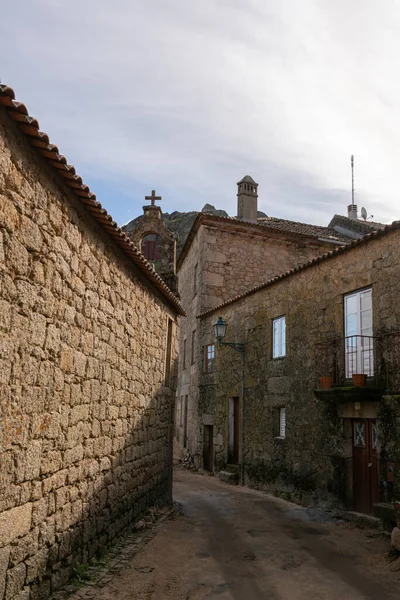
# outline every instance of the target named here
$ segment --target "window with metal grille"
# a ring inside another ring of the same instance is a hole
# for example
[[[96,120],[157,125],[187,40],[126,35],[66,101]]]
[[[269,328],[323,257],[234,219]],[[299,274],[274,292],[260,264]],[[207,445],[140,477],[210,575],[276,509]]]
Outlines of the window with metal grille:
[[[346,377],[349,378],[354,374],[358,373],[370,376],[374,376],[374,346],[373,331],[372,308],[372,289],[368,288],[344,296],[345,338],[345,357]]]
[[[210,344],[205,347],[205,372],[208,373],[213,373],[215,369],[215,346],[214,344]]]

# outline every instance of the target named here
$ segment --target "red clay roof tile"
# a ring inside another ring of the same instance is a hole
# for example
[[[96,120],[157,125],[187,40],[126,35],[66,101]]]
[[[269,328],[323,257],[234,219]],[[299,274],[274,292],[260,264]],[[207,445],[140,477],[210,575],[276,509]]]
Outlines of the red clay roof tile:
[[[180,302],[130,239],[113,220],[100,203],[96,201],[96,196],[90,190],[88,186],[83,184],[81,177],[77,175],[73,166],[67,164],[67,159],[59,153],[58,147],[50,143],[49,136],[40,130],[38,121],[29,115],[25,105],[16,101],[13,89],[0,83],[0,106],[4,106],[9,115],[23,132],[32,146],[45,160],[53,168],[63,177],[65,183],[78,198],[106,232],[112,236],[114,240],[150,283],[154,285],[179,315],[187,316]]]

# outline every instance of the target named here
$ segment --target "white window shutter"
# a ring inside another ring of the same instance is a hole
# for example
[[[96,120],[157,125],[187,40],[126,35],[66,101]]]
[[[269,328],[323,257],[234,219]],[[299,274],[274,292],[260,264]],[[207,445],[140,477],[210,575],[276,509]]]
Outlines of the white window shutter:
[[[279,413],[279,436],[282,437],[286,437],[286,407],[281,407]]]

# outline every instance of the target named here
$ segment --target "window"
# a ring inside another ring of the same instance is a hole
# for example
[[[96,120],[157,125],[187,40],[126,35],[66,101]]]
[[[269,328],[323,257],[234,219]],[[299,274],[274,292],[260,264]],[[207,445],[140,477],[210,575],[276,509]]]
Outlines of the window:
[[[273,409],[273,434],[275,439],[280,440],[285,439],[286,435],[286,407],[278,407]]]
[[[195,356],[196,338],[196,330],[195,330],[193,331],[192,331],[191,350],[191,364],[194,364],[195,360]]]
[[[156,234],[151,233],[144,236],[142,240],[141,249],[142,253],[148,261],[152,263],[155,269],[159,268],[161,259],[162,247],[162,241],[161,237]]]
[[[366,374],[371,377],[374,373],[374,361],[372,314],[372,289],[366,289],[349,294],[344,297],[345,337],[345,345],[346,377],[350,377],[356,373]]]
[[[186,339],[184,339],[183,344],[182,365],[182,368],[185,369],[186,367],[186,347],[187,343]]]
[[[173,324],[172,320],[168,318],[167,337],[166,357],[165,372],[165,385],[169,387],[171,386],[171,362],[172,340],[172,330]]]
[[[213,373],[215,368],[215,346],[214,344],[210,344],[205,347],[205,372],[208,373]]]
[[[277,358],[286,356],[286,329],[285,316],[273,319],[273,358]]]
[[[279,437],[284,438],[286,437],[286,408],[282,406],[279,410]]]
[[[180,398],[179,424],[181,426],[183,426],[184,422],[184,397],[183,394]]]
[[[366,442],[365,421],[354,421],[354,446],[360,448],[365,448],[366,446]]]
[[[193,295],[194,297],[197,293],[197,284],[198,268],[198,264],[196,264],[194,268],[194,272],[193,287]]]

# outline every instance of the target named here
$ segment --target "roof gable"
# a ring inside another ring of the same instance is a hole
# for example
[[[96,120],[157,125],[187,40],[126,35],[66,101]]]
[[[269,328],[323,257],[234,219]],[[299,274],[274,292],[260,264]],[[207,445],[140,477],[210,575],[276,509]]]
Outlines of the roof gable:
[[[5,108],[9,116],[18,126],[36,152],[46,161],[48,165],[56,171],[73,193],[95,219],[103,230],[114,239],[117,244],[144,276],[148,283],[157,289],[179,315],[186,314],[179,301],[133,243],[96,199],[96,197],[83,182],[81,177],[76,174],[75,168],[67,163],[67,159],[59,153],[58,147],[50,143],[49,136],[40,130],[38,121],[29,115],[25,105],[16,101],[14,91],[4,84],[0,84],[0,105]]]
[[[204,312],[197,316],[198,319],[209,315],[226,306],[234,303],[242,299],[296,274],[314,266],[320,263],[345,253],[350,252],[355,248],[368,243],[376,239],[384,236],[394,231],[400,230],[400,220],[385,226],[381,229],[375,230],[357,240],[354,240],[350,243],[344,246],[339,247],[323,255],[317,257],[304,264],[290,270],[244,292],[220,304],[215,307]]]
[[[251,234],[255,232],[259,235],[268,236],[272,233],[290,239],[301,239],[304,241],[319,242],[322,244],[342,245],[350,242],[352,240],[348,236],[342,235],[328,227],[318,226],[271,217],[261,217],[255,222],[245,221],[234,217],[214,215],[199,212],[194,221],[178,259],[177,264],[177,271],[181,267],[190,249],[192,243],[201,224],[211,224],[218,227],[239,227],[242,231]]]

